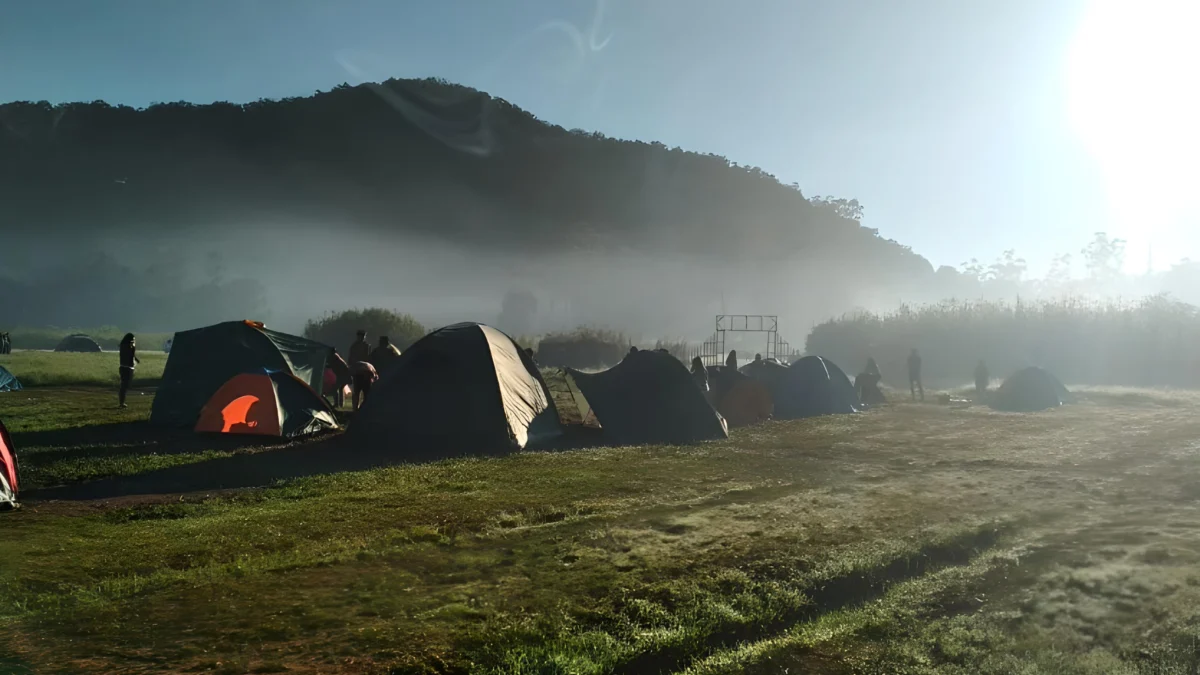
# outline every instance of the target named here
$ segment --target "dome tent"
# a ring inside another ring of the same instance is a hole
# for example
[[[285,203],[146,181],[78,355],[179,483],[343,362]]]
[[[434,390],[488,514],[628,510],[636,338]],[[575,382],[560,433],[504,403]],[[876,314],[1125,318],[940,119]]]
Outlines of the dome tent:
[[[89,336],[82,334],[72,334],[63,338],[56,347],[54,351],[59,352],[94,353],[101,352],[102,350],[99,344]]]
[[[236,375],[219,388],[201,411],[194,431],[216,433],[262,435],[289,438],[334,428],[338,426],[333,412],[323,398],[303,381],[286,371],[264,371],[256,374],[248,373]]]
[[[320,396],[326,361],[331,349],[327,346],[304,338],[270,330],[260,323],[248,321],[232,321],[177,333],[164,370],[161,383],[153,401],[150,420],[152,424],[179,427],[194,427],[204,407],[223,386],[237,375],[282,372],[293,375]]]
[[[400,355],[373,387],[349,428],[348,437],[359,447],[371,452],[421,460],[476,454],[504,454],[540,444],[561,435],[558,413],[542,378],[530,356],[503,332],[478,323],[460,323],[436,330],[416,342]]]
[[[765,383],[770,390],[774,405],[774,418],[779,419],[793,419],[832,414],[856,413],[860,405],[854,388],[847,376],[836,364],[820,356],[806,356],[785,367],[775,364],[761,363],[754,367],[746,366],[742,372]]]
[[[1058,407],[1073,400],[1072,396],[1065,386],[1054,375],[1043,369],[1036,367],[1029,367],[1010,376],[991,396],[990,405],[993,409],[1009,412],[1033,412]]]
[[[605,437],[611,442],[630,445],[643,444],[681,444],[726,438],[728,434],[728,424],[709,403],[704,394],[696,385],[688,369],[675,357],[661,352],[643,350],[628,354],[619,364],[607,370],[591,374],[568,369],[568,374],[585,400],[579,407],[588,408],[595,416]]]

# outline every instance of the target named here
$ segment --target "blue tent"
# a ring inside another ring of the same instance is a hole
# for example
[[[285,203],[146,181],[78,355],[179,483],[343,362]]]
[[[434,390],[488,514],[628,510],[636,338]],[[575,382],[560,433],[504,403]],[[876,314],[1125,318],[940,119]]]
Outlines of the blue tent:
[[[0,366],[0,392],[17,391],[22,389],[21,383],[6,369],[2,366]]]

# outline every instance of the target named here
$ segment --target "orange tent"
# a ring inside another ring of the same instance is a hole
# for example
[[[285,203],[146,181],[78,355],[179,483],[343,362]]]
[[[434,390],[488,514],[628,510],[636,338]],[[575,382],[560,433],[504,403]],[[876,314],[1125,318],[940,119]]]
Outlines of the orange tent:
[[[290,373],[281,372],[238,374],[224,383],[203,407],[195,428],[197,432],[222,433],[292,437],[338,426],[333,415],[326,403],[313,389]]]

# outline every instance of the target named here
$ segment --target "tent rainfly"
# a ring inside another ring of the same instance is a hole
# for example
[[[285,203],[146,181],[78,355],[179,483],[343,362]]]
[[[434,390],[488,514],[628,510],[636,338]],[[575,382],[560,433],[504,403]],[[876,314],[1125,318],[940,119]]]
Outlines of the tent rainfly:
[[[56,352],[97,353],[103,351],[98,343],[89,336],[82,334],[71,334],[62,339],[55,349]]]

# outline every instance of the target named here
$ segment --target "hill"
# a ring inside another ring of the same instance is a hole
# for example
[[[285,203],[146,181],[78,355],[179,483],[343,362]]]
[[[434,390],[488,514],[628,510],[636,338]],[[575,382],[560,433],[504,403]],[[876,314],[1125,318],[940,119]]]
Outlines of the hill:
[[[503,99],[431,78],[339,87],[310,96],[239,104],[162,103],[139,109],[100,102],[53,105],[41,101],[0,105],[0,197],[12,222],[25,229],[75,228],[131,234],[140,228],[206,228],[269,212],[274,218],[321,219],[394,232],[423,234],[486,248],[618,251],[630,249],[715,256],[725,260],[833,253],[871,262],[882,274],[906,276],[932,270],[924,259],[858,223],[844,202],[812,200],[758,168],[741,166],[723,157],[688,152],[656,143],[625,141],[545,123]]]

